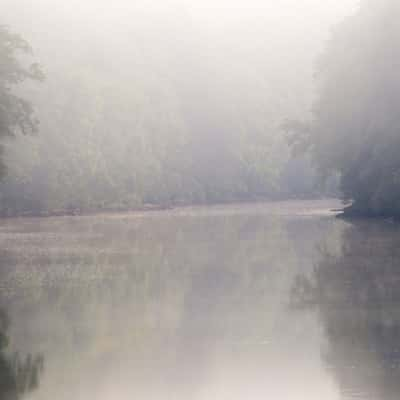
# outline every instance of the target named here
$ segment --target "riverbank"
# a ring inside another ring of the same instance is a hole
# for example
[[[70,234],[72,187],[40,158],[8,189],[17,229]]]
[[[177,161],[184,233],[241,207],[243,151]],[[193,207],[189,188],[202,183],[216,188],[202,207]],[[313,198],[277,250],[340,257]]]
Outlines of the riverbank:
[[[57,210],[41,212],[25,212],[14,215],[4,215],[0,216],[1,219],[24,218],[43,218],[66,217],[79,217],[103,215],[136,214],[155,214],[169,212],[183,215],[189,213],[202,211],[205,213],[219,213],[219,211],[229,209],[235,212],[259,212],[268,207],[268,211],[274,214],[289,214],[293,213],[301,215],[308,215],[318,213],[331,213],[339,216],[343,209],[341,206],[341,200],[333,198],[305,199],[294,198],[292,199],[264,199],[208,203],[196,203],[164,205],[145,204],[142,206],[127,208],[112,207],[99,209],[87,210],[74,209],[68,210]]]

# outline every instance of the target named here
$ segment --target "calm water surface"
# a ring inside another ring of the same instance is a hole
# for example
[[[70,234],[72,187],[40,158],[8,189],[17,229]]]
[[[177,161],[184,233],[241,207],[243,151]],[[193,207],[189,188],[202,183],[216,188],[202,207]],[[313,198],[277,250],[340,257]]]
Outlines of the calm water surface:
[[[369,221],[347,222],[336,218],[330,209],[339,207],[335,201],[297,202],[185,209],[167,212],[39,219],[20,219],[2,220],[0,226],[0,399],[78,400],[82,399],[111,400],[145,399],[204,400],[273,399],[281,400],[398,399],[400,395],[400,226],[389,222]]]

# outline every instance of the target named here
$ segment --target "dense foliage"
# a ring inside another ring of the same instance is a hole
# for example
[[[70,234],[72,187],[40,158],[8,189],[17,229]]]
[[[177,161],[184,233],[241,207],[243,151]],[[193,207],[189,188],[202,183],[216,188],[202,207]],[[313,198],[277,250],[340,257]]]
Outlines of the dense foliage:
[[[79,212],[91,210],[136,208],[146,204],[162,206],[312,195],[318,192],[315,175],[306,156],[289,161],[289,151],[279,127],[286,109],[303,109],[298,99],[285,99],[285,87],[271,81],[273,71],[248,74],[248,59],[233,56],[237,64],[226,65],[226,57],[234,43],[214,42],[212,46],[198,39],[199,27],[182,26],[175,21],[161,20],[159,24],[161,32],[154,32],[153,25],[133,27],[129,37],[82,31],[78,28],[67,35],[61,30],[55,30],[50,41],[47,34],[32,36],[35,50],[46,69],[46,81],[41,86],[24,85],[21,91],[35,106],[40,123],[40,133],[34,136],[20,135],[5,144],[6,150],[7,175],[0,185],[2,213],[6,215],[29,213]]]
[[[341,177],[341,186],[344,196],[354,202],[351,211],[363,214],[400,216],[400,134],[399,130],[400,102],[400,81],[398,73],[398,60],[400,60],[400,28],[398,21],[400,14],[400,2],[392,0],[364,0],[356,14],[349,17],[336,27],[318,66],[317,75],[320,92],[313,111],[313,120],[309,126],[295,126],[297,133],[300,139],[297,144],[311,146],[317,164],[323,174],[338,172]]]
[[[0,214],[12,215],[24,213],[77,212],[88,210],[137,208],[147,204],[162,206],[185,204],[316,196],[320,194],[315,172],[307,155],[292,159],[280,125],[286,117],[307,118],[313,96],[312,63],[328,33],[330,24],[340,19],[352,0],[347,0],[336,6],[322,7],[312,2],[299,15],[296,9],[281,3],[271,8],[268,2],[260,3],[261,9],[251,4],[239,13],[235,7],[221,8],[212,1],[140,0],[133,2],[118,0],[112,4],[106,1],[81,2],[72,0],[54,8],[54,0],[3,0],[1,20],[29,41],[35,51],[35,56],[46,69],[46,81],[41,85],[33,85],[28,81],[18,87],[18,93],[33,104],[40,123],[39,135],[16,135],[15,139],[4,142],[7,174],[0,184]],[[315,10],[320,17],[304,22]],[[286,14],[283,20],[279,10]]]
[[[23,134],[31,133],[37,130],[38,121],[34,118],[31,104],[23,98],[15,94],[12,89],[16,85],[28,80],[43,80],[43,75],[37,63],[27,65],[17,58],[18,53],[26,54],[30,54],[32,50],[27,42],[18,35],[12,33],[5,27],[0,25],[0,139],[7,137],[14,136],[19,132]],[[4,172],[4,166],[1,162],[1,172]]]

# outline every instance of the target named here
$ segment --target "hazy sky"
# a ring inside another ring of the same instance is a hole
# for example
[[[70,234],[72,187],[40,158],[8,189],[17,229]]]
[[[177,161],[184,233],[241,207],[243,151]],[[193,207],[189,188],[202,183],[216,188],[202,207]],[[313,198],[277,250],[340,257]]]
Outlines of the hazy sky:
[[[153,79],[152,73],[159,87],[165,76],[176,78],[184,75],[195,84],[198,67],[213,73],[199,85],[215,86],[224,78],[226,86],[237,93],[243,90],[253,97],[253,101],[247,100],[247,106],[257,106],[270,101],[274,110],[282,108],[290,100],[291,104],[299,103],[299,109],[304,109],[303,105],[309,103],[315,61],[329,35],[331,27],[357,8],[358,0],[136,0],[0,0],[2,15],[0,22],[8,24],[32,43],[36,54],[46,70],[61,71],[60,66],[68,64],[70,69],[80,69],[86,61],[95,68],[102,68],[101,63],[115,66],[118,73],[134,71],[145,80]]]
[[[234,49],[250,47],[267,54],[280,50],[287,52],[300,50],[312,59],[321,48],[329,33],[330,27],[355,10],[360,0],[164,0],[40,0],[0,0],[1,21],[12,26],[35,44],[36,36],[42,43],[44,35],[50,42],[58,37],[83,39],[88,36],[95,35],[102,38],[105,48],[109,39],[114,47],[116,43],[134,39],[128,35],[134,34],[164,37],[172,36],[181,42],[197,34],[197,39],[211,46],[213,42],[225,42]],[[163,45],[159,43],[153,47]]]
[[[172,16],[179,16],[183,18],[185,14],[196,20],[222,27],[263,20],[267,20],[274,26],[287,26],[295,24],[310,26],[334,22],[354,10],[359,1],[355,0],[220,0],[115,0],[71,0],[67,1],[57,0],[2,0],[3,8],[2,13],[7,19],[8,9],[14,10],[13,14],[20,12],[19,18],[27,20],[36,11],[43,13],[48,17],[63,14],[67,18],[72,17],[78,20],[109,23],[113,22],[137,24],[143,23],[146,15],[149,19],[156,17],[161,18],[168,18]],[[30,21],[34,25],[35,21]]]
[[[279,108],[291,97],[291,104],[309,102],[311,84],[315,61],[329,35],[331,27],[357,8],[358,0],[137,0],[0,0],[3,6],[1,22],[8,24],[32,43],[36,54],[46,70],[59,69],[58,62],[80,68],[85,59],[98,68],[98,61],[116,66],[120,75],[124,67],[126,71],[135,71],[146,79],[151,79],[152,70],[157,77],[158,83],[166,75],[179,77],[185,75],[191,80],[192,72],[200,66],[215,73],[206,84],[212,86],[216,84],[217,77],[225,77],[227,86],[236,88],[236,92],[242,88],[255,97],[252,104],[259,105],[271,98],[274,104],[273,109]]]

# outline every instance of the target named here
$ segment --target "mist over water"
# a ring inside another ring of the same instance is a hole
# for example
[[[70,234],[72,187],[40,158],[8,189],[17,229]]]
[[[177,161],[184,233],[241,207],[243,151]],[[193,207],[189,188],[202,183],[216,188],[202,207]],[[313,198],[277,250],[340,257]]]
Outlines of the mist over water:
[[[72,219],[27,220],[21,223],[11,219],[2,229],[2,304],[12,320],[9,331],[12,347],[23,353],[41,354],[46,366],[33,399],[96,397],[100,399],[143,397],[148,398],[195,399],[279,396],[290,398],[305,390],[304,380],[312,379],[316,382],[310,398],[316,398],[323,393],[335,399],[336,388],[332,378],[324,369],[319,350],[324,338],[315,315],[302,315],[290,309],[290,292],[295,276],[311,270],[311,260],[320,258],[315,246],[329,236],[329,246],[333,254],[337,254],[344,224],[330,219],[326,208],[315,209],[299,204],[303,211],[297,215],[289,203],[288,208],[259,206],[256,212],[250,206],[192,210],[151,215],[121,215]],[[298,232],[308,232],[299,242]]]
[[[399,264],[400,175],[398,122],[400,98],[397,69],[400,58],[399,6],[395,0],[162,0],[112,1],[0,0],[0,400],[94,400],[220,400],[265,399],[390,400],[399,398],[400,367]]]
[[[399,294],[396,287],[399,237],[398,227],[373,221],[352,224],[333,218],[328,208],[336,205],[331,202],[300,202],[277,205],[239,206],[195,209],[149,214],[121,214],[93,217],[10,220],[1,228],[1,307],[11,321],[7,334],[10,338],[11,350],[41,358],[44,365],[36,388],[31,394],[32,399],[71,398],[125,399],[136,397],[155,399],[233,399],[274,397],[294,399],[305,394],[309,398],[345,399],[394,398],[398,392],[398,356],[395,343],[399,326],[396,306]],[[380,244],[373,251],[369,243],[378,239]],[[385,267],[383,272],[378,266],[383,258]]]

